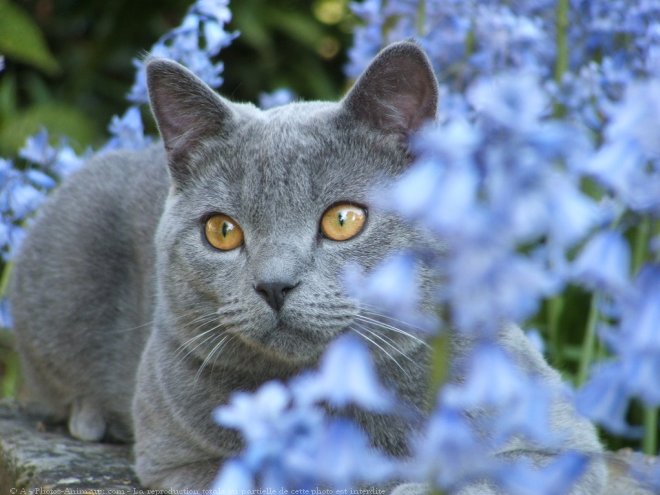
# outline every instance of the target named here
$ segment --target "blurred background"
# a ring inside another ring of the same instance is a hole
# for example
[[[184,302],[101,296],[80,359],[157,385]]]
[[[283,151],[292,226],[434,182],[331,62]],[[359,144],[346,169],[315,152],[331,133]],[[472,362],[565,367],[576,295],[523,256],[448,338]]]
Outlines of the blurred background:
[[[135,70],[131,61],[142,56],[165,33],[178,25],[191,4],[189,0],[145,0],[137,2],[126,0],[108,2],[104,0],[0,0],[0,53],[5,55],[5,70],[0,73],[0,156],[14,156],[28,138],[45,125],[53,139],[59,135],[68,136],[77,152],[91,145],[98,146],[107,139],[106,128],[112,115],[122,114],[128,105],[125,98],[134,79]],[[259,93],[286,87],[303,99],[335,99],[343,92],[346,82],[342,68],[355,20],[348,9],[348,0],[234,0],[230,5],[233,15],[229,30],[239,31],[240,35],[220,56],[225,65],[221,93],[234,100],[257,102]]]

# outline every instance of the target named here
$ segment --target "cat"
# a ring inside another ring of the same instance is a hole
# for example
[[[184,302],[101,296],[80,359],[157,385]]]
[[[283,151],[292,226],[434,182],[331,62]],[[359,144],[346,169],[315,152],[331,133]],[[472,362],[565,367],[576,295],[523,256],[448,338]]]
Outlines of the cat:
[[[407,221],[370,205],[371,191],[405,172],[412,160],[407,139],[438,112],[438,84],[426,55],[413,41],[392,44],[379,53],[341,102],[296,102],[265,111],[223,99],[185,68],[171,61],[152,59],[147,67],[150,104],[163,141],[141,151],[118,151],[97,156],[56,190],[35,220],[15,262],[11,285],[11,298],[17,345],[27,389],[48,415],[67,420],[71,435],[85,441],[134,440],[135,470],[142,484],[151,488],[202,489],[210,486],[223,461],[241,450],[239,434],[214,424],[210,412],[237,390],[252,391],[270,379],[286,380],[313,366],[332,339],[350,330],[361,315],[375,316],[345,295],[339,277],[343,265],[358,264],[367,271],[392,254],[408,248],[438,249],[437,242]],[[426,390],[429,351],[419,341],[379,325],[376,317],[369,330],[381,333],[407,357],[396,366],[376,345],[371,348],[380,379],[419,414],[406,417],[421,418],[431,409]],[[405,455],[417,422],[349,410],[377,447],[397,456]],[[553,408],[552,428],[566,434],[565,448],[598,454],[601,450],[594,428],[558,398]],[[562,382],[516,326],[503,326],[500,343],[515,356],[519,367],[543,377],[551,388],[559,391]],[[601,494],[606,474],[597,456],[572,494]],[[433,307],[433,284],[422,269],[419,282],[424,308]],[[499,493],[485,482],[477,482],[455,491],[463,495]],[[553,458],[553,453],[526,453],[521,444],[505,456],[527,455],[540,464]],[[465,352],[471,343],[456,334],[451,345],[457,356]],[[426,493],[425,486],[408,483],[395,488],[396,493]]]

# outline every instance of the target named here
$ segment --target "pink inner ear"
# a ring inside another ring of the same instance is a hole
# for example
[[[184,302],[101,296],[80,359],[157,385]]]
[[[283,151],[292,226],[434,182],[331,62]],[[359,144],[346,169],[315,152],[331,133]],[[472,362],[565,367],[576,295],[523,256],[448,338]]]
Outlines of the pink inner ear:
[[[384,131],[398,134],[405,137],[413,133],[422,126],[425,121],[435,118],[437,103],[437,82],[427,57],[417,45],[411,42],[401,42],[389,46],[380,53],[360,78],[345,100],[345,106],[357,117]]]
[[[434,118],[436,110],[434,102],[434,98],[430,98],[427,92],[420,88],[420,97],[416,97],[409,95],[402,96],[400,106],[402,114],[407,119],[404,123],[408,135],[419,129],[425,122]]]

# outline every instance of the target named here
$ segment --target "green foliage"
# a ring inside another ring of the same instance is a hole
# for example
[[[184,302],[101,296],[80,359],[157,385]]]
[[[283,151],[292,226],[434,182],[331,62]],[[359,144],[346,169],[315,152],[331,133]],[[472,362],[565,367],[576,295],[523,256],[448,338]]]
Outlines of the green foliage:
[[[133,59],[143,56],[159,37],[177,25],[191,2],[187,0],[121,2],[60,0],[56,1],[22,0],[19,7],[8,0],[0,0],[0,53],[5,54],[7,67],[0,75],[0,156],[13,156],[28,137],[44,125],[54,137],[67,135],[78,150],[103,143],[106,135],[105,129],[112,115],[121,114],[127,108],[126,96],[134,77]],[[234,17],[229,29],[241,31],[241,36],[219,56],[225,65],[223,94],[236,100],[257,102],[259,93],[286,86],[305,99],[335,99],[343,92],[345,81],[342,71],[345,48],[350,42],[351,22],[346,0],[287,1],[259,0],[234,0],[231,5]]]
[[[0,52],[9,58],[31,65],[51,75],[56,74],[60,69],[59,65],[49,50],[38,26],[27,14],[8,0],[0,0]]]

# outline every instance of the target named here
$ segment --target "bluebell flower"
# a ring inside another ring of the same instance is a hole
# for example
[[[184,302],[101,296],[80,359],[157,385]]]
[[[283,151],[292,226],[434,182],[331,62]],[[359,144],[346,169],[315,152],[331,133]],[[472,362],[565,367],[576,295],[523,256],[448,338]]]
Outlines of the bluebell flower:
[[[259,107],[265,110],[292,102],[295,98],[295,94],[291,90],[287,88],[281,88],[269,93],[260,93],[259,98]]]
[[[227,32],[224,27],[231,19],[231,13],[228,7],[229,2],[225,0],[199,0],[190,7],[180,26],[168,33],[155,43],[149,53],[153,57],[168,58],[179,62],[187,67],[210,86],[216,88],[222,84],[223,63],[219,62],[213,62],[213,58],[224,48],[228,46],[238,36],[238,32]],[[134,83],[127,97],[129,101],[139,104],[148,102],[148,95],[146,83],[146,66],[143,60],[135,59],[133,63],[137,70]]]
[[[611,293],[624,291],[628,285],[630,269],[630,248],[620,232],[616,231],[604,231],[596,234],[581,251],[579,255],[573,264],[574,277],[580,282],[590,287],[603,289]]]
[[[626,378],[621,371],[620,363],[612,362],[597,364],[593,369],[589,381],[577,392],[575,404],[580,413],[604,426],[614,433],[624,435],[630,435],[634,431],[626,422],[625,417],[628,407],[629,397],[625,382]]]
[[[251,470],[244,465],[241,460],[230,459],[224,462],[218,475],[211,488],[214,493],[226,494],[235,493],[246,493],[254,488],[253,474]]]
[[[197,0],[192,8],[201,15],[213,19],[222,24],[230,23],[232,16],[229,7],[229,0]]]
[[[574,484],[585,472],[590,461],[586,454],[577,452],[567,452],[558,456],[548,464],[542,467],[532,465],[531,461],[523,460],[507,463],[505,467],[497,471],[497,483],[507,494],[516,495],[551,495],[569,493]]]
[[[13,328],[13,320],[11,314],[10,305],[8,299],[2,298],[0,301],[0,328],[5,329],[9,329]],[[0,246],[2,243],[2,232],[4,225],[0,223]]]
[[[271,427],[291,404],[291,394],[285,386],[278,382],[268,382],[260,387],[255,394],[239,392],[233,394],[228,405],[220,407],[215,411],[214,416],[217,422],[224,426],[237,429],[243,434],[248,442],[259,441],[269,436]]]
[[[79,156],[67,142],[63,140],[57,150],[57,155],[51,168],[56,175],[61,178],[65,178],[82,166],[85,160],[91,156],[92,152],[91,148],[86,151],[82,156]]]
[[[145,148],[151,142],[151,138],[145,135],[140,111],[138,106],[131,106],[122,117],[114,116],[108,128],[112,136],[103,147],[101,151],[107,151],[117,149],[128,149],[137,150]]]
[[[487,471],[491,465],[492,461],[485,453],[490,447],[485,439],[479,436],[470,423],[464,411],[446,406],[438,403],[426,426],[419,436],[414,439],[412,459],[401,467],[404,479],[415,481],[431,481],[439,487],[450,487],[458,484],[463,480],[475,478]]]
[[[52,177],[41,171],[36,169],[29,169],[25,171],[25,176],[27,180],[36,186],[40,188],[46,190],[51,189],[56,186],[56,181]]]
[[[233,482],[245,487],[259,478],[260,486],[278,488],[282,486],[313,487],[320,483],[333,486],[350,486],[359,481],[379,482],[389,478],[394,471],[394,463],[371,446],[364,432],[346,420],[329,418],[316,402],[323,402],[340,407],[352,403],[382,408],[388,395],[378,398],[374,395],[382,390],[377,383],[374,370],[369,367],[369,360],[365,349],[351,337],[345,337],[329,349],[323,362],[316,381],[309,375],[297,378],[289,389],[277,381],[263,384],[255,393],[238,392],[232,395],[228,404],[217,409],[214,414],[216,421],[223,426],[240,430],[246,442],[246,448],[235,461],[225,465],[214,487],[230,487]],[[341,368],[347,368],[340,381],[326,375],[331,372],[337,377]],[[353,389],[353,393],[344,391],[350,381],[360,382]]]
[[[344,287],[349,295],[357,300],[358,304],[362,303],[368,306],[380,308],[387,313],[400,317],[404,320],[412,322],[421,320],[419,313],[419,282],[416,267],[417,262],[412,255],[405,254],[397,254],[387,258],[372,269],[366,274],[357,266],[348,266],[343,272]]]
[[[395,472],[395,461],[372,447],[365,433],[356,424],[344,419],[334,419],[328,421],[320,431],[320,435],[318,441],[303,448],[285,452],[286,464],[292,472],[298,472],[300,478],[318,481],[340,490],[353,485],[357,481],[372,483],[377,483],[392,477]],[[316,482],[312,482],[312,487],[316,487]]]
[[[482,421],[489,423],[483,427],[491,432],[496,442],[504,442],[515,434],[549,445],[556,440],[549,433],[549,412],[550,398],[540,379],[525,375],[508,354],[501,348],[491,344],[481,344],[467,358],[463,372],[465,379],[464,383],[447,385],[442,393],[443,403],[454,409],[466,411],[486,411],[487,415]]]
[[[318,371],[303,375],[295,380],[292,385],[294,393],[299,401],[306,403],[312,403],[324,400],[334,406],[339,408],[354,404],[368,410],[383,412],[391,408],[394,399],[390,393],[380,385],[368,348],[356,337],[348,335],[339,338],[330,345],[324,354]]]
[[[622,101],[610,108],[610,122],[605,131],[605,142],[585,168],[586,172],[593,176],[605,186],[618,194],[622,201],[632,209],[638,211],[660,211],[660,147],[657,143],[653,131],[660,123],[660,118],[657,113],[660,109],[660,83],[653,81],[629,85]]]
[[[49,165],[55,158],[57,153],[55,149],[49,145],[49,140],[48,131],[42,128],[38,133],[33,136],[27,138],[26,143],[23,148],[19,151],[19,156],[30,162],[43,166]]]
[[[16,181],[8,191],[8,201],[9,207],[13,214],[14,220],[19,221],[24,220],[30,214],[36,211],[45,199],[44,191],[40,191],[30,184],[23,183]]]
[[[524,72],[522,73],[508,73],[499,77],[479,80],[470,88],[467,94],[468,100],[477,111],[505,127],[513,127],[522,133],[536,128],[538,121],[549,108],[549,101],[539,84],[538,78],[530,73]]]
[[[18,250],[25,236],[25,230],[19,225],[17,225],[11,220],[10,212],[2,211],[2,221],[0,224],[0,254],[4,262],[11,261],[12,257]]]

